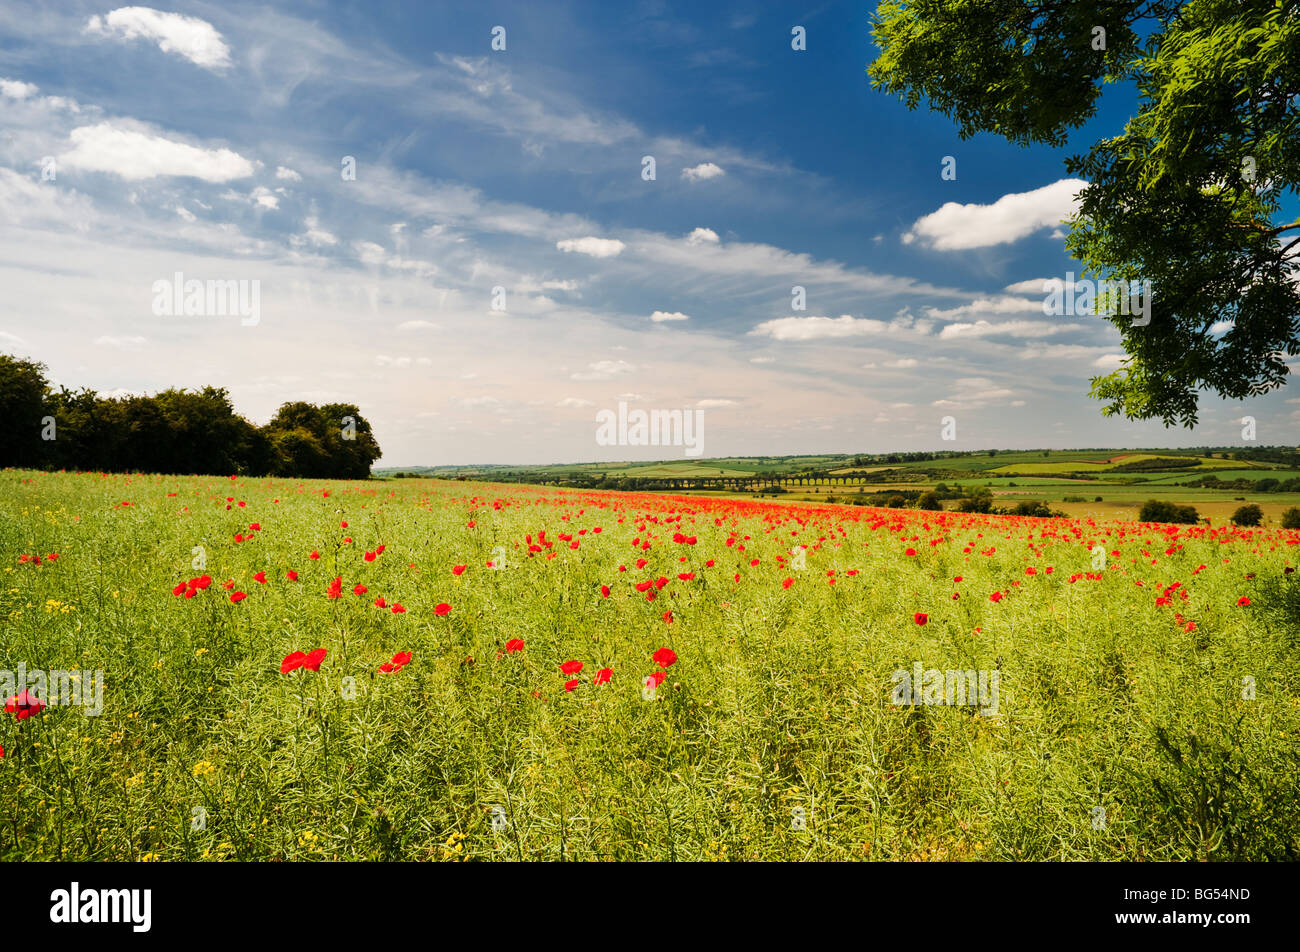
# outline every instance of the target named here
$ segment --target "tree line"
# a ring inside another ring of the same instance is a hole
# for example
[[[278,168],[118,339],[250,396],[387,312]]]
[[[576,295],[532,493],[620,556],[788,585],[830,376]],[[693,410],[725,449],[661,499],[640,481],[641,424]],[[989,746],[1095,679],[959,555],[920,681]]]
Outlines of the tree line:
[[[353,404],[316,405],[300,401],[284,403],[268,424],[258,427],[234,411],[226,389],[208,386],[195,390],[169,388],[153,395],[102,397],[91,389],[51,388],[45,365],[0,353],[0,413],[9,427],[9,439],[0,442],[0,466],[90,471],[263,476],[359,479],[369,477],[371,465],[382,453],[369,424]]]

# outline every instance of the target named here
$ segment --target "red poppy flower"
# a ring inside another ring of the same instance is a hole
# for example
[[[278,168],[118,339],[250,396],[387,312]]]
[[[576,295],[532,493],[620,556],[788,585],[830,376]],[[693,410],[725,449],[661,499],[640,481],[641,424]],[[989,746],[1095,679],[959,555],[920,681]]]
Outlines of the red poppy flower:
[[[283,659],[280,669],[282,673],[288,673],[299,668],[305,668],[312,671],[319,671],[320,666],[327,653],[326,649],[320,648],[308,653],[300,651],[295,651]]]
[[[580,673],[583,667],[583,662],[576,660],[569,660],[560,665],[563,674],[571,675]]]
[[[15,715],[17,720],[23,720],[39,712],[47,706],[44,701],[30,694],[26,689],[15,696],[8,699],[5,705],[5,711]]]
[[[237,603],[243,600],[247,597],[246,593],[240,591],[230,594],[230,601],[233,603]]]
[[[1003,593],[999,592],[993,592],[989,597],[991,602],[999,602],[1003,597]]]
[[[654,652],[652,659],[655,663],[664,668],[669,667],[675,663],[677,659],[676,653],[670,648],[666,647],[662,647]]]
[[[1249,606],[1251,602],[1248,596],[1241,596],[1237,602],[1238,606]]]
[[[575,690],[579,684],[579,679],[573,679],[565,683],[565,692],[571,692]]]
[[[444,616],[451,612],[451,606],[447,603],[439,603],[434,607],[435,615],[440,616]]]
[[[454,576],[459,576],[464,573],[468,565],[457,565],[452,567],[452,571]]]
[[[363,557],[365,562],[374,562],[377,556],[375,552],[366,552]]]
[[[656,688],[662,684],[666,678],[666,672],[662,671],[656,671],[646,676],[646,678],[642,681],[653,681]]]
[[[361,596],[367,593],[368,589],[364,584],[359,583],[353,587],[353,593],[358,596]]]
[[[611,590],[608,585],[600,585],[600,590],[602,597],[609,599]]]
[[[521,639],[515,639],[508,640],[505,646],[506,653],[514,653],[523,650],[525,646],[525,642]]]
[[[181,596],[187,589],[187,584],[182,582],[177,584],[172,591],[173,596]]]
[[[411,652],[397,652],[390,661],[383,663],[378,669],[380,673],[393,673],[398,671],[411,661]]]
[[[593,678],[593,685],[602,685],[608,683],[612,676],[612,669],[607,667],[599,670]]]
[[[917,625],[924,626],[928,621],[928,615],[925,613],[918,612],[914,614],[914,620]]]
[[[788,577],[783,580],[782,585],[782,589],[788,589],[793,586],[795,579]]]
[[[673,612],[670,610],[664,612],[662,617],[663,621],[667,624],[672,624],[674,620]]]
[[[341,576],[335,578],[329,585],[327,591],[327,597],[331,599],[336,599],[341,597],[342,585]]]
[[[266,584],[267,580],[264,571],[259,571],[253,576],[253,580],[262,584]]]
[[[405,613],[406,609],[399,603],[394,603],[391,608],[392,613],[397,614]]]
[[[287,579],[291,581],[297,581],[299,576],[297,571],[291,570],[287,570],[286,575]]]
[[[315,560],[320,560],[320,555],[317,550],[313,550],[309,556],[310,559]]]

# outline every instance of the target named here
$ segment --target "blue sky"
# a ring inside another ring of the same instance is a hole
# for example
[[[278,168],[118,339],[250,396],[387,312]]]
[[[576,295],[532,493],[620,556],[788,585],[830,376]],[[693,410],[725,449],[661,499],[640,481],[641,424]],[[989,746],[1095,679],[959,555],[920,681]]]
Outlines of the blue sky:
[[[86,4],[7,4],[0,12],[0,309],[0,348],[46,362],[55,381],[117,394],[210,383],[228,388],[239,411],[262,423],[287,399],[357,402],[374,426],[389,465],[659,458],[673,450],[597,446],[595,413],[618,405],[704,410],[706,456],[938,448],[1197,445],[1240,443],[1242,414],[1256,417],[1260,443],[1293,442],[1300,413],[1295,387],[1234,405],[1206,398],[1196,431],[1107,419],[1087,396],[1088,378],[1118,364],[1119,332],[1098,317],[1044,317],[1042,281],[1074,272],[1058,224],[1073,202],[1062,159],[1120,126],[1134,105],[1129,90],[1108,91],[1101,112],[1062,150],[1014,147],[991,135],[961,141],[948,119],[872,91],[864,69],[874,57],[866,4],[533,3],[179,4],[156,8]],[[260,317],[156,314],[153,285],[180,272],[188,279],[260,282]],[[791,50],[793,26],[806,28],[807,50]],[[956,180],[940,179],[942,157],[956,158]],[[957,440],[941,440],[942,417],[955,418]],[[505,27],[506,50],[492,50],[492,27]],[[806,311],[792,308],[793,286],[806,288]],[[356,159],[355,181],[340,175],[344,155]],[[655,157],[655,180],[642,178],[643,156]],[[494,287],[505,288],[505,311],[491,308]]]

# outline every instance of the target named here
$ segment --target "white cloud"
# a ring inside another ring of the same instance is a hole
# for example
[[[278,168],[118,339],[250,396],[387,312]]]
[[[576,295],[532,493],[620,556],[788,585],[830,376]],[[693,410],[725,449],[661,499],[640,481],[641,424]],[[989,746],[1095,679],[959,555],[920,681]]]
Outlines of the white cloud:
[[[616,256],[622,252],[626,246],[623,242],[615,239],[604,239],[590,236],[577,239],[564,239],[556,242],[557,249],[564,252],[575,252],[599,258],[603,258]]]
[[[17,100],[23,100],[36,93],[39,89],[36,85],[17,80],[5,79],[0,79],[0,95]]]
[[[790,317],[770,320],[757,325],[749,334],[757,336],[766,336],[776,340],[799,341],[874,335],[884,332],[889,328],[888,324],[880,320],[855,318],[849,315],[843,315],[836,319],[824,316],[800,317]]]
[[[59,157],[59,166],[112,173],[131,182],[161,176],[193,177],[209,182],[220,183],[253,175],[254,167],[250,161],[228,149],[204,149],[162,137],[117,127],[108,122],[73,129],[70,136],[73,148]]]
[[[1043,314],[1043,304],[1042,300],[1029,300],[1024,298],[1007,296],[980,298],[968,304],[946,309],[941,309],[930,307],[925,308],[926,315],[934,319],[947,320],[979,314],[1030,313]]]
[[[999,401],[1014,395],[1014,390],[999,387],[987,378],[958,378],[954,383],[954,389],[948,398],[933,401],[932,406],[949,409],[974,409]]]
[[[311,216],[304,220],[305,231],[301,234],[292,236],[290,240],[293,245],[298,246],[309,243],[317,247],[326,247],[338,244],[338,238],[329,232],[320,228],[317,217]]]
[[[576,372],[571,375],[571,379],[583,381],[600,381],[635,372],[636,366],[621,360],[604,360],[588,364],[588,370],[584,372]]]
[[[594,402],[589,400],[572,397],[566,397],[557,402],[555,406],[559,408],[580,409],[594,406]]]
[[[680,312],[665,312],[655,310],[651,316],[651,321],[657,323],[676,321],[685,321],[690,319],[688,315]]]
[[[992,246],[1018,240],[1042,229],[1055,226],[1073,213],[1076,207],[1075,195],[1088,184],[1081,179],[1064,179],[1032,191],[1006,194],[990,205],[946,203],[934,212],[919,218],[903,237],[904,244],[918,241],[925,246],[938,250],[960,250]]]
[[[258,206],[273,209],[279,209],[278,197],[265,186],[257,186],[250,195],[250,199]]]
[[[156,41],[163,52],[179,55],[206,69],[219,70],[231,66],[230,51],[219,32],[209,23],[201,19],[144,7],[123,7],[112,11],[105,16],[91,16],[83,32],[124,40],[143,38]]]
[[[719,243],[720,239],[717,233],[711,229],[702,227],[696,227],[687,238],[688,244],[697,245],[706,243],[715,244]]]
[[[1104,354],[1097,358],[1092,362],[1092,366],[1102,369],[1109,370],[1115,370],[1120,368],[1126,359],[1126,354]]]
[[[1224,334],[1235,327],[1235,323],[1231,321],[1217,321],[1209,328],[1209,333],[1213,335],[1219,335]]]
[[[302,175],[290,168],[282,166],[278,166],[276,170],[276,179],[295,182],[302,182]]]
[[[716,398],[699,399],[694,406],[699,409],[721,409],[740,405],[739,401],[730,399]]]
[[[775,362],[775,358],[768,356],[760,356],[756,357],[750,358],[750,363],[757,364],[770,364]]]
[[[969,338],[978,338],[1003,335],[1021,338],[1030,338],[1051,336],[1069,331],[1083,330],[1083,325],[1075,324],[1058,324],[1046,322],[1022,321],[1010,321],[997,323],[982,320],[972,323],[954,323],[946,326],[939,332],[939,338],[946,340],[960,337]]]
[[[1046,295],[1057,289],[1072,290],[1076,287],[1077,282],[1053,277],[1027,280],[1008,285],[1003,289],[1010,294],[1041,294]]]
[[[409,331],[430,330],[440,330],[441,326],[439,324],[425,320],[408,320],[397,325],[396,330],[403,332]]]
[[[719,166],[711,162],[705,162],[693,167],[683,168],[681,177],[688,181],[693,182],[705,180],[725,175],[725,171]]]

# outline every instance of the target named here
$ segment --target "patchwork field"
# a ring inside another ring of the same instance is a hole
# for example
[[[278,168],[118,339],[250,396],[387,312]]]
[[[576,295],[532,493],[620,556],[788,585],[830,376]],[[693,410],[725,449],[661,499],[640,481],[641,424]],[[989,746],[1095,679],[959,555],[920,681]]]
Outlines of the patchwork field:
[[[0,723],[0,856],[6,859],[205,860],[356,859],[1296,859],[1300,850],[1300,616],[1300,531],[1041,519],[409,479],[343,482],[0,471],[0,670],[8,708]],[[103,687],[73,698],[57,673],[76,670]]]

